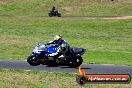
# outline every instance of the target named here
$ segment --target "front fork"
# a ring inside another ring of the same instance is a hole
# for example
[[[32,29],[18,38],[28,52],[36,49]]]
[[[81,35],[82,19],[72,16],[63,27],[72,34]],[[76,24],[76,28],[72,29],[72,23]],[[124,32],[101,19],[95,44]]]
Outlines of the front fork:
[[[32,54],[39,62],[39,63],[44,65],[46,62],[45,55],[43,53],[39,54],[32,53]]]

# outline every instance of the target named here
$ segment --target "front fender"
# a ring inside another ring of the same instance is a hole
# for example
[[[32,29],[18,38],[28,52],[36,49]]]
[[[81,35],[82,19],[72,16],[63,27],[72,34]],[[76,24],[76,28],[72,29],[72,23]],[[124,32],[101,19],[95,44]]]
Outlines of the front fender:
[[[32,52],[32,55],[36,58],[40,58],[41,54],[42,53],[36,53]]]

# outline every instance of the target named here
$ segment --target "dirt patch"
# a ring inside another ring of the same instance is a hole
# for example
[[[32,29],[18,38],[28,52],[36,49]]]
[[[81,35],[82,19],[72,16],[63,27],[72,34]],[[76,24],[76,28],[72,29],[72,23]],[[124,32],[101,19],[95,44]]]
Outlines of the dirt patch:
[[[62,7],[63,10],[68,12],[72,12],[73,10],[73,8],[71,7]]]
[[[13,0],[0,0],[0,2],[8,2]]]
[[[14,0],[0,0],[0,4],[5,4],[13,1]]]
[[[15,45],[20,44],[18,45],[25,44],[27,41],[25,39],[17,36],[11,36],[7,35],[9,36],[5,35],[7,36],[4,35],[2,36],[0,36],[0,42],[1,40],[0,44],[6,44]]]
[[[116,17],[104,18],[102,19],[132,19],[132,16],[119,16],[121,17]]]

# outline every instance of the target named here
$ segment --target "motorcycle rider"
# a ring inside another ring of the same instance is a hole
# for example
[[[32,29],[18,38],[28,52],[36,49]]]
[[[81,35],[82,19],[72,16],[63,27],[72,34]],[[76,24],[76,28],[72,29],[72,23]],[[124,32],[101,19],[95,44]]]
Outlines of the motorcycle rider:
[[[46,45],[55,44],[58,46],[57,53],[57,54],[53,56],[53,57],[57,59],[58,57],[63,56],[64,56],[69,53],[70,46],[69,45],[65,40],[63,40],[61,35],[55,35],[54,40],[47,43]]]
[[[53,5],[51,12],[55,13],[59,13],[58,12],[54,6]]]

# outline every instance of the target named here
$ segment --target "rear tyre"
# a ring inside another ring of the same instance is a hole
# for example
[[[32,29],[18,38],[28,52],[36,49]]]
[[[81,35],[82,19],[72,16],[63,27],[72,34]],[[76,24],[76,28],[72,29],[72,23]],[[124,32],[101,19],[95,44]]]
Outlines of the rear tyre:
[[[30,65],[35,66],[40,65],[39,60],[37,59],[32,55],[30,55],[27,59],[27,61]]]
[[[83,61],[82,57],[81,56],[77,56],[79,57],[73,58],[74,59],[69,62],[69,67],[75,68],[81,65]]]
[[[59,13],[56,15],[59,17],[61,17],[61,14]]]

